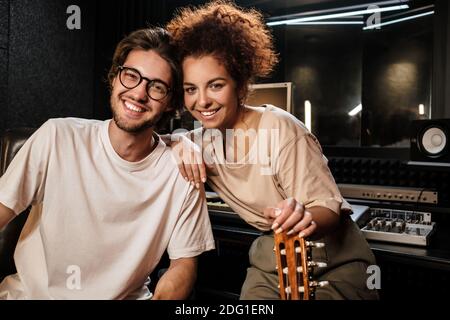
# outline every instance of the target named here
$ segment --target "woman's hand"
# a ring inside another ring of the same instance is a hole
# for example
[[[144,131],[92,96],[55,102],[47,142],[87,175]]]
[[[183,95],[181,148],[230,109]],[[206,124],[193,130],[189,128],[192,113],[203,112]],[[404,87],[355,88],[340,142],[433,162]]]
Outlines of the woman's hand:
[[[200,182],[205,183],[207,178],[205,165],[203,160],[201,148],[184,135],[178,135],[172,134],[171,137],[170,147],[172,148],[179,170],[184,179],[189,182],[193,185],[198,189],[200,188]]]
[[[289,198],[280,202],[274,207],[269,207],[264,210],[264,215],[272,225],[271,229],[278,233],[286,231],[288,235],[299,233],[299,237],[307,237],[313,234],[317,226],[314,220],[311,212],[307,211],[302,203],[298,202],[293,198]]]

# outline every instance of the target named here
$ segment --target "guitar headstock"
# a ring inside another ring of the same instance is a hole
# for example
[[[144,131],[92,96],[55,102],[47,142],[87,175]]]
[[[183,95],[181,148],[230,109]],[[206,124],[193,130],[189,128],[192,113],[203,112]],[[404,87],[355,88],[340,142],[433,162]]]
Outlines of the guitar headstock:
[[[316,288],[327,285],[328,281],[314,281],[313,276],[313,268],[318,267],[326,267],[326,263],[322,262],[316,262],[312,260],[312,250],[315,248],[321,248],[325,244],[305,240],[304,238],[299,238],[297,234],[287,235],[285,231],[274,235],[275,243],[275,252],[277,260],[277,268],[279,279],[279,283],[280,295],[282,300],[307,300],[314,299]]]

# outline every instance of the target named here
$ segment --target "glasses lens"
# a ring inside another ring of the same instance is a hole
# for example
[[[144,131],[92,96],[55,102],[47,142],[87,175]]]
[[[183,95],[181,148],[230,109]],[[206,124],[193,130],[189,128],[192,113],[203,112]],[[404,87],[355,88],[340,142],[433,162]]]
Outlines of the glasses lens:
[[[166,97],[169,91],[168,87],[163,83],[159,81],[155,80],[149,83],[148,88],[148,93],[151,98],[155,100],[160,100]]]
[[[126,88],[131,89],[139,85],[141,78],[140,74],[135,70],[127,68],[123,68],[120,74],[120,78],[121,82]]]

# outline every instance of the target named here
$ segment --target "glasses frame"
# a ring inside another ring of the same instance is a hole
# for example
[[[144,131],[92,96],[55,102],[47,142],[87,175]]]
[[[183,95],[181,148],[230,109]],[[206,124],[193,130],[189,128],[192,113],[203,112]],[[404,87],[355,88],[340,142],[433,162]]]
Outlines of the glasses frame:
[[[163,81],[159,79],[150,79],[141,75],[141,73],[136,69],[131,67],[121,66],[118,66],[119,71],[118,74],[119,80],[122,85],[123,86],[128,89],[133,89],[137,87],[141,84],[143,80],[147,80],[146,91],[147,96],[151,99],[157,101],[161,101],[165,99],[171,92],[171,89],[169,85]],[[135,86],[131,86],[131,87],[124,84],[121,78],[122,71],[124,71],[125,70],[130,70],[134,72],[140,76],[139,80]],[[149,92],[150,86],[155,83],[158,83],[163,84],[166,88],[167,86],[167,91],[163,98],[159,98],[161,99],[156,99],[151,96]]]

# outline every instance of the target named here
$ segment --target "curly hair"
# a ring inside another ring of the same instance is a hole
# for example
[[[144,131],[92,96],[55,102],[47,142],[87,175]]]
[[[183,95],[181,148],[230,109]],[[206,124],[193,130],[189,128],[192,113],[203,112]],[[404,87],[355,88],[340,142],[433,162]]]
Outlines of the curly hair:
[[[160,122],[165,122],[176,114],[177,111],[181,111],[183,107],[182,101],[181,69],[176,52],[175,47],[171,42],[170,34],[164,29],[160,27],[150,27],[134,31],[120,41],[117,46],[114,53],[111,67],[108,73],[108,80],[110,91],[112,88],[113,79],[118,75],[119,67],[124,64],[130,52],[135,49],[142,50],[153,50],[166,61],[170,65],[172,79],[170,103],[172,110],[164,114]]]
[[[207,55],[212,55],[222,63],[237,84],[237,88],[247,95],[247,86],[256,79],[268,76],[278,62],[278,54],[275,53],[272,36],[265,24],[262,14],[254,9],[245,9],[240,7],[228,0],[219,0],[210,2],[198,7],[187,7],[179,9],[174,17],[166,26],[167,30],[171,33],[173,42],[178,48],[179,57],[181,62],[188,56],[201,57]]]

